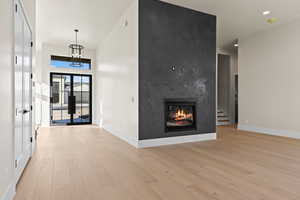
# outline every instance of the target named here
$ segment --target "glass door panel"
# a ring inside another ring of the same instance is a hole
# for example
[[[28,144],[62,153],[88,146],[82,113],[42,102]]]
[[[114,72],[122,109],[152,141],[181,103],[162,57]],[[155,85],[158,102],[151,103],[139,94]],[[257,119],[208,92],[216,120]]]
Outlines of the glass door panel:
[[[91,106],[91,99],[90,101],[91,95],[90,96],[91,92],[90,90],[91,86],[91,81],[89,76],[82,76],[82,92],[81,97],[82,97],[81,101],[82,105],[82,112],[81,110],[82,116],[82,120],[86,122],[91,121],[91,114],[90,116],[91,109],[90,104]]]
[[[73,77],[73,94],[75,97],[76,106],[76,110],[74,114],[74,123],[88,123],[91,121],[90,114],[90,86],[91,86],[90,82],[90,78],[89,76],[81,75],[77,76],[77,75]]]
[[[62,84],[61,98],[62,108],[62,119],[67,125],[67,123],[71,123],[71,113],[69,113],[68,107],[69,101],[69,97],[71,94],[71,76],[67,75],[62,75],[62,79],[63,83]]]
[[[56,74],[51,76],[51,99],[50,97],[51,105],[51,124],[54,125],[62,125],[71,123],[71,115],[68,111],[68,96],[70,95],[71,89],[71,76],[69,75],[60,75]]]
[[[82,83],[82,77],[80,76],[74,76],[73,79],[73,94],[75,97],[75,112],[73,116],[74,116],[74,122],[77,123],[82,123],[82,108],[81,103],[82,95],[82,86],[81,81]]]

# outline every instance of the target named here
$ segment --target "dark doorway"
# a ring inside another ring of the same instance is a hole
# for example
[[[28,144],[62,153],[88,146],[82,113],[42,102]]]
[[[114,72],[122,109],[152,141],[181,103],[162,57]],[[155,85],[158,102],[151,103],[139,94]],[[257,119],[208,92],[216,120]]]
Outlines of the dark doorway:
[[[217,125],[229,125],[231,122],[232,117],[231,98],[231,68],[230,70],[231,62],[231,57],[228,55],[218,54],[218,104],[217,121]]]
[[[238,106],[239,108],[238,104],[238,100],[239,94],[238,90],[239,86],[238,85],[239,81],[238,77],[239,79],[238,75],[235,75],[235,124],[237,125],[239,121],[238,112],[239,114]]]
[[[69,125],[92,124],[92,75],[76,74],[54,73],[50,73],[50,113],[51,125]]]

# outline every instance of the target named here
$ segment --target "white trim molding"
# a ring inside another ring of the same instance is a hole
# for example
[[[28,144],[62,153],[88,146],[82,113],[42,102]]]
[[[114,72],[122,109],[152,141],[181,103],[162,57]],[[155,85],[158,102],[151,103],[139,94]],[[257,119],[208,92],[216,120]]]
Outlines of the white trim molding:
[[[296,139],[300,139],[300,132],[296,132],[284,130],[279,130],[264,128],[258,127],[247,125],[239,124],[238,127],[239,130],[253,132],[264,134],[276,136],[287,137]]]
[[[115,136],[133,146],[136,148],[142,148],[155,147],[169,145],[186,143],[199,142],[203,141],[216,140],[217,138],[217,134],[215,133],[211,133],[192,135],[183,136],[171,137],[154,139],[142,140],[136,140],[135,138],[129,137],[125,135],[119,134],[117,134],[113,131],[109,131],[111,130],[107,127],[103,127],[102,129],[107,132]]]
[[[12,183],[7,189],[5,193],[4,193],[2,197],[0,197],[0,200],[13,200],[14,197],[16,193],[15,187]]]
[[[217,139],[217,134],[215,133],[208,133],[206,134],[202,134],[183,136],[173,137],[154,139],[144,140],[140,140],[139,139],[137,148],[144,148],[161,146],[168,145],[178,144],[187,143],[204,141],[215,140]]]
[[[107,127],[102,127],[103,130],[115,136],[131,145],[137,148],[138,148],[138,143],[137,139],[129,137],[125,135],[120,134],[116,134],[116,132],[114,131],[109,131],[111,130]]]

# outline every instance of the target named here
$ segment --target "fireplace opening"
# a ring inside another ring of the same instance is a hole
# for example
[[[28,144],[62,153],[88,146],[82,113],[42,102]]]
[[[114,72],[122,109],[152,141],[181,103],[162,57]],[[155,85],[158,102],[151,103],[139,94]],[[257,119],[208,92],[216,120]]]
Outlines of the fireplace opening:
[[[165,101],[165,126],[166,132],[179,131],[192,130],[196,130],[196,102],[188,101]]]

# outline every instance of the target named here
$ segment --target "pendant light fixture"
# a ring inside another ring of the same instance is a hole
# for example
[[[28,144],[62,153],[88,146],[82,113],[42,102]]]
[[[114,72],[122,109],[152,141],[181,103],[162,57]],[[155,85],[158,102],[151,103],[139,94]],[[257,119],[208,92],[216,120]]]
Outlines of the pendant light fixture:
[[[73,61],[71,65],[74,67],[81,67],[82,64],[81,61],[80,61],[83,56],[83,54],[84,46],[79,44],[78,43],[78,34],[79,30],[77,29],[74,30],[75,34],[75,44],[70,44],[69,47],[71,56],[73,59]]]

